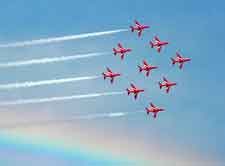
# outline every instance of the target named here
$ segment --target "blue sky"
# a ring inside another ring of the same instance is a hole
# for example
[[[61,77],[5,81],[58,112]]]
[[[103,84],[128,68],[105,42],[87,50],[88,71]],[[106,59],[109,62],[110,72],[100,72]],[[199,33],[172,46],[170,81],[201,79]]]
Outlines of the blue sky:
[[[123,72],[130,79],[124,78],[118,79],[113,86],[101,79],[75,83],[5,91],[0,91],[0,99],[4,101],[25,98],[35,98],[114,91],[120,91],[126,88],[131,80],[139,86],[149,90],[146,94],[141,96],[137,102],[124,95],[72,101],[31,105],[25,105],[5,108],[1,108],[0,119],[2,125],[18,124],[22,121],[27,120],[34,122],[45,117],[54,118],[63,117],[67,118],[77,114],[97,113],[126,111],[134,111],[142,109],[151,101],[160,106],[164,107],[167,111],[160,114],[156,121],[144,114],[112,119],[99,119],[88,121],[76,121],[68,125],[64,124],[55,124],[44,126],[17,127],[16,129],[4,130],[4,134],[12,133],[15,137],[21,135],[26,139],[32,137],[26,143],[32,147],[33,142],[39,145],[39,141],[43,139],[53,139],[57,142],[64,143],[70,138],[76,139],[75,144],[79,144],[84,151],[95,153],[96,149],[111,156],[110,160],[116,160],[120,157],[126,160],[137,161],[141,160],[136,152],[148,156],[155,153],[154,157],[149,157],[149,162],[163,160],[170,160],[185,163],[191,160],[195,163],[214,162],[224,162],[225,146],[225,111],[225,90],[224,86],[225,80],[223,70],[225,34],[225,20],[224,1],[181,1],[175,0],[171,1],[127,0],[120,1],[116,0],[112,1],[71,1],[29,1],[15,0],[1,2],[0,18],[1,22],[0,35],[0,44],[27,40],[109,30],[124,28],[128,28],[135,18],[152,27],[145,32],[143,38],[138,39],[136,35],[129,32],[125,32],[113,35],[64,42],[56,44],[43,45],[20,48],[0,48],[0,61],[4,62],[36,58],[51,57],[80,53],[110,51],[118,42],[122,42],[126,46],[133,48],[133,52],[125,58],[124,63],[113,56],[106,56],[54,64],[4,69],[0,71],[0,84],[6,83],[52,79],[74,76],[86,76],[100,74],[108,66],[117,71]],[[38,159],[41,165],[47,165],[56,159],[44,155],[41,157],[34,153],[19,153],[24,146],[15,147],[11,146],[10,150],[6,148],[0,149],[0,154],[7,153],[11,155],[0,155],[0,159],[9,165],[15,165],[14,161],[25,166],[24,160],[34,161]],[[146,78],[137,72],[137,66],[144,58],[153,64],[159,65],[160,69],[154,72],[151,78]],[[178,48],[184,56],[191,57],[192,61],[184,66],[184,70],[180,71],[177,67],[172,68],[170,64],[170,57],[174,56]],[[158,35],[163,40],[168,40],[171,44],[163,50],[160,55],[154,50],[149,48],[148,43],[154,35]],[[178,82],[178,86],[171,90],[171,94],[167,95],[160,91],[156,83],[165,75],[172,81]],[[68,158],[62,156],[60,165],[69,165]],[[85,136],[95,138],[93,142],[82,140]],[[73,162],[83,162],[75,157]],[[71,141],[71,146],[77,147]],[[73,134],[73,129],[78,132]],[[60,146],[55,147],[60,151]],[[52,152],[52,156],[58,156]],[[101,161],[101,157],[95,159]],[[114,145],[113,149],[109,144]],[[100,140],[105,140],[102,144]]]

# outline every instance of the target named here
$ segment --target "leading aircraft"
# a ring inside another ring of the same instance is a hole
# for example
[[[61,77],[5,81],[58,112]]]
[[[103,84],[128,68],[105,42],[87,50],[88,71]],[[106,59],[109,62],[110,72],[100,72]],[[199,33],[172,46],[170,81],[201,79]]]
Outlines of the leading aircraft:
[[[141,37],[142,33],[143,30],[151,27],[146,25],[142,25],[136,20],[134,20],[134,23],[137,25],[133,26],[130,26],[132,32],[137,31],[138,31],[138,37]]]
[[[162,46],[164,46],[170,43],[165,41],[160,41],[160,39],[156,36],[154,37],[155,43],[154,41],[150,41],[150,44],[151,48],[156,47],[158,52],[160,53],[160,52],[162,48]]]
[[[149,76],[150,75],[150,71],[153,69],[157,69],[159,67],[157,66],[152,66],[148,64],[146,60],[143,60],[143,62],[144,66],[142,67],[143,66],[138,66],[139,70],[139,72],[146,71],[146,76]]]
[[[124,58],[125,53],[131,52],[133,50],[129,48],[124,48],[121,43],[118,43],[118,50],[115,48],[113,48],[114,55],[118,54],[116,53],[122,54],[120,56],[123,61]]]
[[[147,113],[147,114],[152,113],[153,113],[153,117],[156,118],[157,117],[157,113],[163,111],[165,111],[165,109],[157,107],[152,103],[150,103],[150,107],[148,108],[146,107],[145,109]]]
[[[105,72],[102,73],[104,80],[108,77],[109,79],[110,77],[110,82],[113,83],[114,82],[114,78],[122,75],[119,73],[113,73],[111,69],[107,67],[106,70],[107,68],[107,72],[103,73]]]
[[[176,51],[176,58],[174,59],[175,58],[171,58],[172,62],[172,65],[176,65],[174,64],[179,63],[179,65],[180,63],[179,68],[182,69],[185,62],[191,61],[191,58],[183,58],[178,51],[177,53]]]
[[[126,89],[129,96],[132,92],[134,95],[134,99],[136,100],[138,96],[138,95],[140,92],[144,92],[144,90],[142,89],[138,89],[135,85],[131,83],[130,86],[131,84],[131,89],[126,88],[128,89]]]
[[[177,84],[178,83],[168,81],[164,76],[163,78],[163,82],[159,82],[159,86],[161,90],[163,88],[161,87],[166,87],[166,93],[169,93],[170,89],[172,86],[176,86]]]

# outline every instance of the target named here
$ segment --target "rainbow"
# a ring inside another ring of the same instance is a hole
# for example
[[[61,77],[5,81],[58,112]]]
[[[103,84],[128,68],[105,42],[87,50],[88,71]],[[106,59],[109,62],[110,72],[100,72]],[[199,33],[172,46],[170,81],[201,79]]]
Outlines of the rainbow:
[[[70,145],[62,142],[58,142],[53,140],[44,139],[46,140],[38,140],[33,138],[18,134],[6,133],[5,132],[0,134],[0,145],[1,149],[8,148],[13,149],[21,153],[27,154],[29,153],[41,155],[53,156],[57,158],[60,158],[64,160],[68,160],[72,162],[74,162],[78,164],[81,163],[87,165],[100,165],[129,165],[134,162],[133,161],[129,161],[129,159],[115,158],[106,153],[101,153],[96,150],[97,151],[91,151],[87,149],[83,149],[82,146],[78,145]],[[4,159],[2,160],[1,158],[0,165],[3,165],[4,161]]]

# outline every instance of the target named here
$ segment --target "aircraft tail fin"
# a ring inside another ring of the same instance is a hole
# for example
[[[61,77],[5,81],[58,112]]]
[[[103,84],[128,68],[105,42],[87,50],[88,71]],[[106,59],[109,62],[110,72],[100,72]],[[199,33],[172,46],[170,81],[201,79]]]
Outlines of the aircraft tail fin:
[[[160,89],[164,86],[160,83],[162,82],[158,82]]]
[[[104,73],[102,73],[104,80],[106,79],[106,74]]]
[[[134,27],[132,26],[130,26],[132,32],[134,32]]]
[[[143,70],[142,67],[138,65],[139,71],[140,72],[144,71]]]
[[[175,59],[171,58],[172,62],[172,66],[173,65],[176,63]]]
[[[151,40],[150,43],[151,48],[155,47],[154,46],[154,44]]]
[[[113,49],[114,55],[118,54],[117,53],[117,51],[114,47]]]
[[[148,108],[145,108],[147,115],[149,115],[149,113]]]
[[[127,90],[127,94],[130,95],[130,90],[129,89],[125,89]]]

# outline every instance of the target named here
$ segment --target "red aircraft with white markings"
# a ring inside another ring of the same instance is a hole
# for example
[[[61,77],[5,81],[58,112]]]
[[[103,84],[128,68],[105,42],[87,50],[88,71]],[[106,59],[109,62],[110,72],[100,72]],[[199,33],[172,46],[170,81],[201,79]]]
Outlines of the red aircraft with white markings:
[[[146,25],[142,25],[136,20],[134,20],[134,21],[136,25],[137,26],[130,26],[132,32],[137,31],[138,31],[138,37],[141,37],[142,33],[143,30],[151,27]]]
[[[138,89],[135,85],[131,83],[131,89],[126,89],[129,96],[132,92],[134,95],[134,99],[136,100],[138,96],[138,95],[140,92],[144,92],[144,90],[142,89]]]
[[[159,67],[157,66],[152,66],[148,64],[146,60],[143,60],[143,62],[144,66],[138,66],[139,70],[139,72],[146,71],[146,76],[149,76],[150,75],[150,71],[153,69],[157,69]]]
[[[121,43],[118,43],[118,50],[114,48],[113,49],[114,55],[118,54],[116,53],[122,54],[120,55],[122,60],[124,59],[125,52],[126,53],[130,52],[133,50],[129,48],[124,48]]]
[[[102,73],[104,80],[108,77],[109,79],[110,77],[110,82],[113,83],[114,82],[114,78],[122,75],[119,73],[113,73],[110,68],[107,67],[106,70],[107,68],[107,72],[103,73]]]
[[[179,65],[180,63],[179,68],[182,69],[185,62],[191,61],[191,59],[189,58],[183,58],[178,51],[177,53],[176,51],[176,58],[174,59],[175,58],[171,58],[172,62],[172,65],[176,65],[174,64],[179,63]]]
[[[145,108],[147,113],[147,114],[152,113],[153,113],[153,117],[156,118],[158,113],[158,112],[165,111],[165,109],[157,107],[152,103],[150,103],[150,107],[148,109],[147,107]]]
[[[162,46],[164,46],[170,43],[164,41],[160,41],[160,39],[156,36],[154,37],[155,43],[154,41],[150,41],[150,44],[151,48],[156,47],[158,52],[160,53],[160,52],[162,48]]]
[[[166,87],[166,93],[169,93],[170,89],[172,86],[176,86],[177,84],[178,83],[168,81],[164,76],[163,78],[163,82],[161,83],[160,81],[159,84],[160,90],[162,87]]]

